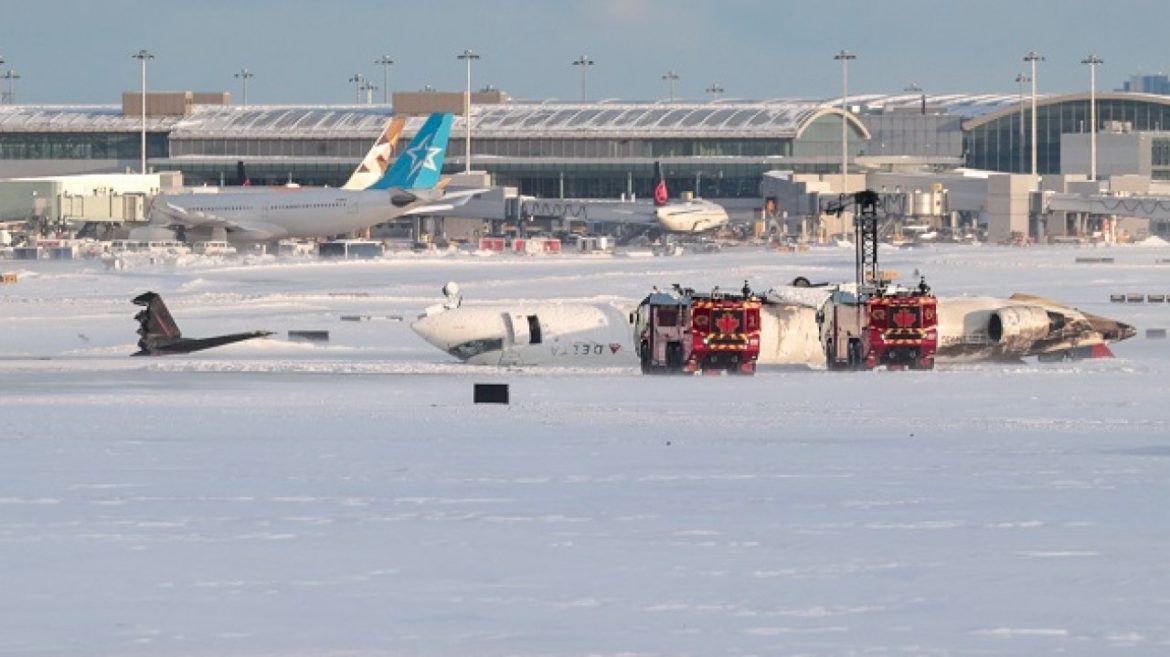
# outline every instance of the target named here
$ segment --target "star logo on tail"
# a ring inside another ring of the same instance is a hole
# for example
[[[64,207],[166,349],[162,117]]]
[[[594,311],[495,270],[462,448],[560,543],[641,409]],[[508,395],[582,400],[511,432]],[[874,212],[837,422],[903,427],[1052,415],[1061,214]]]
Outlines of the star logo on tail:
[[[431,135],[414,146],[408,149],[403,153],[410,158],[411,162],[410,172],[412,176],[422,168],[437,172],[437,164],[434,159],[443,149],[430,146],[435,136]]]

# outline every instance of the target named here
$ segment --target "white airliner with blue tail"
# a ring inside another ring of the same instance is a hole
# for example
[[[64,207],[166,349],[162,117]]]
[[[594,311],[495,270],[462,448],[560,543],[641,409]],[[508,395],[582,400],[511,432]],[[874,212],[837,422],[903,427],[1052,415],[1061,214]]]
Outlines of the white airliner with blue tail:
[[[403,215],[438,212],[465,202],[470,195],[482,190],[465,191],[455,195],[444,194],[439,183],[453,116],[449,113],[431,115],[406,148],[383,175],[366,188],[301,188],[293,190],[242,191],[213,194],[166,194],[157,196],[150,209],[150,224],[157,227],[182,228],[186,234],[211,232],[213,239],[227,239],[234,242],[260,242],[290,238],[308,238],[337,235],[367,228]]]

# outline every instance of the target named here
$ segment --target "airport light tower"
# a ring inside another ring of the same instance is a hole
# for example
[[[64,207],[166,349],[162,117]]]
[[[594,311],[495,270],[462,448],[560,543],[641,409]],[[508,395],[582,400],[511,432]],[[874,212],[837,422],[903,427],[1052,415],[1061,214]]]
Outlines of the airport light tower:
[[[1017,74],[1015,81],[1018,85],[1019,105],[1019,124],[1020,154],[1020,169],[1022,169],[1025,156],[1024,153],[1025,135],[1024,120],[1025,104],[1024,99],[1023,84],[1030,82],[1031,78],[1025,75],[1022,72]]]
[[[388,54],[384,54],[373,62],[383,67],[383,105],[389,105],[389,95],[388,74],[389,66],[394,65],[394,61]]]
[[[713,99],[716,100],[720,99],[725,90],[720,84],[716,82],[711,84],[705,91],[712,96]]]
[[[1031,175],[1037,176],[1037,121],[1036,110],[1037,72],[1036,68],[1039,61],[1044,61],[1044,57],[1035,51],[1031,51],[1024,57],[1024,61],[1031,63],[1031,75],[1030,79],[1031,85]]]
[[[355,104],[360,104],[361,100],[362,82],[365,80],[361,73],[354,73],[347,81],[355,85]]]
[[[140,61],[141,69],[141,108],[140,173],[145,174],[147,153],[146,148],[146,127],[147,123],[146,102],[146,69],[147,61],[154,59],[154,55],[145,49],[139,51],[131,55],[131,57]]]
[[[586,69],[590,66],[594,65],[594,61],[586,55],[582,55],[571,62],[572,65],[578,67],[580,70],[580,76],[581,100],[582,102],[586,101]]]
[[[841,156],[842,194],[848,194],[848,173],[847,168],[848,146],[848,117],[849,113],[847,100],[848,96],[848,61],[856,59],[855,55],[844,49],[834,55],[834,59],[842,62],[842,117],[841,140]]]
[[[11,69],[0,75],[7,83],[7,90],[3,95],[3,99],[0,100],[0,104],[16,104],[15,85],[15,81],[21,77],[15,70]]]
[[[669,98],[670,102],[674,101],[675,96],[674,92],[675,88],[675,82],[680,79],[679,75],[672,69],[661,76],[661,80],[667,81],[669,90]]]
[[[465,173],[470,173],[471,168],[471,69],[473,60],[480,59],[479,55],[466,48],[461,54],[457,55],[457,59],[466,61],[466,84],[464,108],[465,132]]]
[[[365,92],[365,104],[369,105],[373,105],[373,91],[377,90],[379,87],[368,80],[366,80],[361,83],[360,89]]]
[[[1082,64],[1087,64],[1090,68],[1090,167],[1089,180],[1093,181],[1097,181],[1097,153],[1096,142],[1097,130],[1096,111],[1095,82],[1095,70],[1097,65],[1104,63],[1104,60],[1098,57],[1094,54],[1090,54],[1087,58],[1081,61]]]
[[[916,93],[920,94],[920,113],[925,116],[926,112],[926,96],[924,90],[916,83],[912,82],[904,88],[904,91],[911,93]]]
[[[234,74],[234,77],[241,80],[242,86],[242,107],[246,108],[248,105],[248,80],[255,76],[247,67],[243,67],[240,72]]]

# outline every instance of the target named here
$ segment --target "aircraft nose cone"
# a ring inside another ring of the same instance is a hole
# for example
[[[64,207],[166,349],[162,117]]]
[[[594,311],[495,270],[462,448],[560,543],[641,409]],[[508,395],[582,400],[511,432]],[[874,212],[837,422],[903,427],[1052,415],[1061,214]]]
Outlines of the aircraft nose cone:
[[[411,324],[411,328],[417,335],[430,344],[443,350],[447,350],[447,341],[444,339],[448,331],[444,330],[444,325],[448,322],[442,321],[441,316],[425,316],[417,320]]]
[[[1118,341],[1125,340],[1135,336],[1137,333],[1137,329],[1130,325],[1124,323],[1118,322]]]

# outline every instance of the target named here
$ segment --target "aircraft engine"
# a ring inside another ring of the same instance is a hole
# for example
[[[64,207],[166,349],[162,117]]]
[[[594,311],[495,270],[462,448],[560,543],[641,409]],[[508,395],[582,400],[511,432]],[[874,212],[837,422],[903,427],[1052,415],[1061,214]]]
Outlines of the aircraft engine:
[[[989,320],[987,334],[991,341],[1009,348],[1018,345],[1026,349],[1026,346],[1046,338],[1054,328],[1049,314],[1044,308],[1033,306],[1009,306],[994,311]]]

